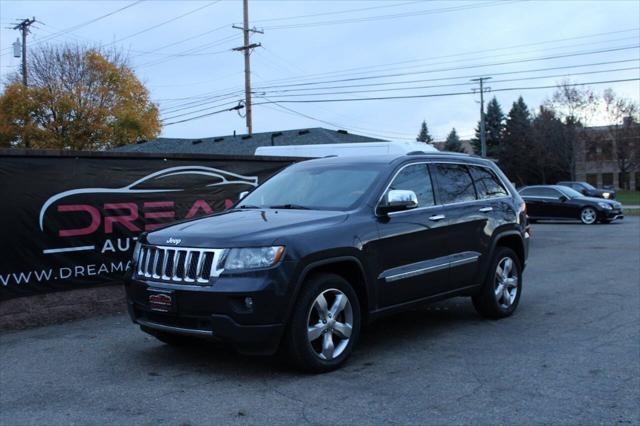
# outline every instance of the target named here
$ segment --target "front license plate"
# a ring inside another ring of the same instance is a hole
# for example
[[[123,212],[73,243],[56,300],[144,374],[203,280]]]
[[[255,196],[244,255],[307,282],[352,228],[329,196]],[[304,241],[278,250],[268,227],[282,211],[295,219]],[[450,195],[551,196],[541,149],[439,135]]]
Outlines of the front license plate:
[[[171,312],[175,310],[175,301],[173,293],[157,292],[153,292],[149,294],[148,301],[149,309],[154,311],[163,312]]]

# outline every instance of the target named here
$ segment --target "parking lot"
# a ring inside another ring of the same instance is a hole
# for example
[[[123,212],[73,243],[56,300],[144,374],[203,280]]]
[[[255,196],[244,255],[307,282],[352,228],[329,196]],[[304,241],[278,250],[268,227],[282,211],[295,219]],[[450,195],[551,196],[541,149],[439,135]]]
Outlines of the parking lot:
[[[500,321],[482,320],[467,299],[456,299],[377,322],[365,333],[347,367],[332,373],[313,376],[298,374],[276,358],[247,358],[215,347],[173,349],[141,333],[124,314],[4,334],[0,335],[0,424],[160,424],[183,425],[234,423],[242,424],[301,423],[324,424],[639,424],[640,418],[640,217],[630,217],[612,225],[534,224],[530,255],[520,307],[513,317]]]

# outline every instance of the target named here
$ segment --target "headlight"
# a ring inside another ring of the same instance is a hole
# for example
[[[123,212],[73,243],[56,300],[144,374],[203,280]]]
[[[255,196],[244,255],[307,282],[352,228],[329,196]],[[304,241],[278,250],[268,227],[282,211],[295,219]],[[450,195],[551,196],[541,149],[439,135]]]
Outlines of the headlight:
[[[133,263],[137,263],[140,253],[141,247],[141,243],[138,241],[136,241],[133,252]]]
[[[612,206],[606,203],[600,202],[597,204],[602,208],[607,210],[611,210],[612,208]]]
[[[238,270],[264,268],[272,266],[277,263],[280,259],[284,250],[284,246],[274,246],[272,247],[248,248],[234,248],[229,250],[224,261],[224,269],[228,271],[231,270]]]
[[[605,199],[609,199],[611,194],[607,192],[605,192],[602,194]]]

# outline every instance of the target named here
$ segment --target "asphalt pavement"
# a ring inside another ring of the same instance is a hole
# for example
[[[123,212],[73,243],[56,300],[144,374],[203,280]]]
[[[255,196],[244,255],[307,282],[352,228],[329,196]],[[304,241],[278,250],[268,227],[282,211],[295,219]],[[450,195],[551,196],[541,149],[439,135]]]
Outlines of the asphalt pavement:
[[[216,424],[573,424],[640,424],[640,217],[631,217],[611,225],[535,224],[521,302],[514,317],[492,322],[478,317],[467,299],[456,299],[376,322],[363,336],[349,363],[341,370],[322,375],[300,375],[277,358],[242,357],[218,347],[170,348],[139,331],[123,314],[0,335],[0,425],[114,424],[185,425]]]

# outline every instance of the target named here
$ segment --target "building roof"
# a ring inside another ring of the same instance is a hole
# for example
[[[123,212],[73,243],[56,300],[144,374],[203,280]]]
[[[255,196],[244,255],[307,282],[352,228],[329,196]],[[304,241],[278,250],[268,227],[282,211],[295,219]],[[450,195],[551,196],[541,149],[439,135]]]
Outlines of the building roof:
[[[196,139],[172,138],[159,138],[155,140],[119,147],[113,150],[119,152],[168,153],[190,153],[228,155],[253,155],[257,147],[275,145],[303,145],[337,143],[379,142],[385,140],[349,133],[342,130],[333,130],[322,128],[309,128],[280,131],[256,133],[250,136],[246,135],[234,135]]]

